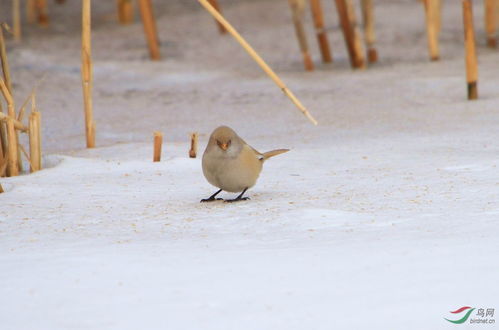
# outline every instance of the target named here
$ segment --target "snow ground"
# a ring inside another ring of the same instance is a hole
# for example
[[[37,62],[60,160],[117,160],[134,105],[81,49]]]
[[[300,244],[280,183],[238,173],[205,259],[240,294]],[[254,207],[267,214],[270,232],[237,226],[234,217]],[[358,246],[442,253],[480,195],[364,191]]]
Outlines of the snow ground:
[[[458,327],[442,319],[461,306],[498,308],[499,163],[499,85],[497,52],[479,46],[479,101],[466,102],[459,4],[445,6],[441,62],[428,63],[420,4],[415,1],[382,1],[377,8],[378,24],[380,63],[364,72],[350,71],[339,30],[335,26],[330,33],[336,63],[321,66],[312,33],[309,40],[318,66],[315,73],[303,73],[285,2],[240,1],[223,6],[227,15],[321,122],[317,128],[309,124],[229,37],[219,37],[209,15],[179,1],[160,6],[158,24],[165,60],[151,64],[144,56],[141,25],[118,26],[108,18],[113,3],[96,5],[94,18],[95,104],[98,149],[81,149],[84,143],[79,75],[78,26],[69,13],[78,14],[73,1],[65,7],[53,7],[53,15],[61,18],[46,32],[28,28],[24,44],[9,44],[17,101],[45,74],[37,99],[43,115],[45,170],[0,181],[7,192],[0,197],[0,329],[315,329],[447,329]],[[249,193],[251,202],[199,204],[199,200],[216,191],[203,179],[199,159],[187,159],[188,132],[200,131],[200,154],[213,127],[227,123],[259,151],[290,147],[291,151],[268,161],[257,185]],[[152,131],[161,129],[165,135],[162,163],[152,163]],[[327,24],[337,26],[334,15]],[[461,328],[481,327],[464,323]],[[324,1],[326,13],[332,7]],[[476,37],[483,42],[483,30]]]

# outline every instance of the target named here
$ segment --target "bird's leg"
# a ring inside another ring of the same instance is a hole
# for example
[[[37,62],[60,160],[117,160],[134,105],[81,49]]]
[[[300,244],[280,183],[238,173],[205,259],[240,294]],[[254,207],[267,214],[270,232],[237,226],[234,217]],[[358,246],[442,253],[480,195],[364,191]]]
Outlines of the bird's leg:
[[[248,200],[251,198],[247,197],[242,197],[247,190],[249,188],[245,188],[241,193],[241,194],[234,199],[229,199],[224,201],[226,202],[230,202],[228,203],[235,202],[244,200]]]
[[[221,189],[220,189],[212,195],[207,199],[203,199],[199,202],[209,202],[219,200],[224,200],[221,198],[215,198],[217,194],[218,194],[223,190]]]

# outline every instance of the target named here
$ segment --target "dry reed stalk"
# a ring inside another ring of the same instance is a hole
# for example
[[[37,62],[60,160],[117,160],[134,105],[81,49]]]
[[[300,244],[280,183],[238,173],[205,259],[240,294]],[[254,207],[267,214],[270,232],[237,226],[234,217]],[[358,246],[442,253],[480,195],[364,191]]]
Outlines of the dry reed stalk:
[[[41,169],[41,151],[40,116],[40,112],[36,111],[30,113],[29,120],[29,135],[30,155],[29,159],[30,159],[31,172],[35,172]]]
[[[208,0],[213,7],[214,8],[220,13],[221,13],[221,9],[218,3],[218,0]],[[217,24],[219,31],[221,34],[225,34],[227,31],[223,25],[219,22],[215,20],[215,21]]]
[[[0,141],[0,166],[2,165],[4,160],[5,154],[3,143],[3,141]],[[3,126],[3,124],[4,123],[0,122],[0,126]],[[1,132],[0,134],[0,140],[2,139]]]
[[[0,164],[0,177],[2,177],[7,176],[7,172],[8,158],[8,153],[4,159],[4,160],[3,164]]]
[[[12,21],[13,23],[13,32],[14,38],[17,42],[21,40],[21,23],[20,4],[20,0],[13,0],[12,4],[12,8],[13,12],[12,11],[13,17]]]
[[[487,35],[487,43],[488,47],[495,48],[497,43],[496,40],[496,24],[497,6],[497,0],[485,0],[485,28]]]
[[[38,167],[41,171],[42,167],[42,146],[41,127],[41,113],[38,111],[35,112],[35,114],[37,129],[37,133],[38,149],[38,153],[39,157],[35,160],[38,162]]]
[[[362,47],[361,39],[358,31],[354,24],[356,23],[351,21],[355,16],[352,3],[348,0],[335,0],[335,2],[341,25],[350,60],[351,66],[354,68],[365,68],[366,65]]]
[[[24,169],[21,153],[21,146],[19,142],[19,131],[16,130],[15,133],[15,138],[17,149],[17,162],[18,170],[21,174],[22,173]]]
[[[81,48],[82,65],[81,69],[82,75],[83,94],[84,100],[85,124],[86,140],[87,148],[95,148],[95,124],[93,118],[92,95],[93,77],[92,70],[91,47],[91,0],[82,0],[82,50]]]
[[[122,24],[130,24],[133,22],[134,18],[134,13],[133,2],[130,0],[117,0],[118,18],[119,22]]]
[[[0,141],[0,168],[6,163],[6,150],[4,150],[4,145],[3,141]],[[0,127],[3,127],[3,123],[1,121],[0,123]],[[0,132],[0,140],[2,139],[2,132]],[[0,177],[2,176],[2,172],[0,172]]]
[[[19,132],[17,129],[17,127],[15,127],[16,129],[16,137],[18,148],[18,161],[19,171],[22,172],[23,170],[23,164],[21,156],[21,151],[24,150],[22,146],[19,142]],[[20,110],[18,114],[17,121],[22,124],[23,118],[24,120],[25,110],[25,105],[23,105]]]
[[[196,158],[197,154],[198,144],[198,133],[192,133],[191,136],[191,144],[189,152],[189,157],[192,158]]]
[[[163,135],[161,132],[157,131],[155,131],[153,135],[154,137],[154,147],[153,158],[153,162],[158,162],[161,160],[161,156],[162,146]]]
[[[4,80],[10,93],[12,90],[11,84],[10,73],[7,57],[4,38],[3,33],[3,29],[5,29],[5,25],[4,24],[0,24],[0,57],[2,68]]]
[[[31,161],[30,156],[22,145],[20,144],[19,146],[21,151],[24,155],[30,165],[30,169],[34,168],[33,167],[33,163]]]
[[[4,193],[4,191],[1,184],[0,185],[0,193]]]
[[[0,164],[0,177],[2,177],[7,176],[7,172],[8,158],[8,154],[4,159],[4,163],[2,164]]]
[[[8,63],[5,45],[5,41],[3,35],[3,30],[8,28],[5,24],[0,24],[0,56],[2,64],[2,68],[5,84],[6,82],[6,87],[12,98],[12,91],[10,75],[10,71]],[[22,170],[22,161],[19,157],[19,150],[17,146],[17,154],[18,170]],[[6,136],[2,136],[2,140],[6,141],[7,145],[6,149],[8,150],[11,142],[9,136],[5,135]],[[18,146],[18,132],[15,132],[15,145]],[[4,120],[7,120],[7,127],[9,127],[9,120],[10,112],[9,116],[5,116]],[[12,168],[8,167],[9,174]],[[12,120],[15,120],[15,114],[14,117]],[[6,134],[4,131],[2,135]],[[14,121],[14,127],[16,124]],[[3,112],[0,114],[3,115]]]
[[[432,61],[435,61],[439,59],[439,44],[438,40],[439,28],[439,19],[440,15],[439,10],[439,0],[424,0],[425,13],[426,19],[426,29],[427,33],[429,54]]]
[[[31,102],[31,111],[36,111],[36,95],[34,91],[33,91],[31,95],[30,94]]]
[[[440,34],[441,30],[442,12],[443,0],[435,0],[437,1],[436,5],[437,9],[436,24],[436,26],[438,34]]]
[[[478,73],[477,68],[477,60],[475,46],[475,41],[473,21],[472,2],[471,0],[463,0],[462,4],[463,6],[464,40],[465,38],[466,64],[466,73],[467,81],[468,99],[473,100],[478,98],[477,85],[477,77]]]
[[[198,0],[202,6],[222,24],[227,30],[255,61],[262,69],[274,82],[282,91],[295,105],[314,125],[317,125],[318,123],[309,112],[276,74],[246,41],[241,36],[224,17],[209,4],[207,0]]]
[[[14,125],[15,130],[26,132],[29,130],[28,127],[24,126],[19,120],[15,119],[13,120],[7,115],[2,112],[0,112],[0,122],[5,122],[12,121]]]
[[[24,118],[25,110],[26,107],[30,100],[31,100],[32,108],[36,108],[36,90],[37,88],[41,83],[44,80],[45,76],[41,79],[40,79],[36,86],[33,88],[31,92],[25,100],[20,108],[20,110],[18,115],[18,119],[20,122]]]
[[[7,153],[7,144],[6,133],[4,125],[4,124],[0,119],[0,152],[3,158],[4,157],[5,157]],[[0,115],[3,115],[3,113],[0,113]]]
[[[356,54],[358,54],[359,68],[366,68],[366,63],[364,55],[364,47],[363,42],[360,31],[358,27],[355,11],[355,8],[352,0],[345,0],[347,5],[347,10],[349,19],[352,26],[353,31],[354,47]]]
[[[11,94],[8,89],[3,79],[0,78],[0,88],[3,95],[7,102],[8,108],[8,112],[7,129],[8,151],[8,164],[7,168],[10,176],[16,176],[20,173],[17,165],[18,156],[17,151],[18,151],[16,139],[16,134],[14,125],[15,115],[14,105],[14,101]]]
[[[35,157],[32,159],[30,156],[30,165],[33,164],[40,170],[42,169],[42,164],[41,160],[42,154],[41,126],[41,112],[37,111],[36,102],[36,87],[34,87],[32,92],[29,98],[31,101],[31,111],[30,115],[33,114],[35,127],[32,134],[34,134],[35,148],[36,148],[35,153]],[[42,78],[39,83],[44,79]]]
[[[315,28],[319,46],[321,52],[322,60],[323,62],[328,63],[332,62],[332,57],[327,36],[324,25],[323,13],[321,4],[320,0],[310,0],[311,9]]]
[[[153,11],[151,0],[139,0],[140,9],[144,30],[147,39],[150,55],[151,60],[160,60],[161,56],[160,57],[159,43],[157,34],[157,30],[154,16]]]
[[[350,23],[352,26],[356,26],[357,24],[357,22],[355,12],[355,8],[353,2],[349,0],[345,0],[346,7],[347,9],[347,13]]]
[[[0,122],[0,149],[2,150],[2,154],[4,158],[4,160],[7,155],[7,142],[6,129],[1,119]],[[0,101],[0,116],[4,115],[2,107],[2,103]],[[0,165],[1,167],[1,162]]]
[[[313,62],[310,55],[304,27],[303,22],[304,8],[305,4],[304,0],[288,0],[290,6],[292,11],[292,17],[295,29],[296,36],[298,40],[301,53],[303,58],[305,70],[312,71],[314,68]]]
[[[36,7],[35,0],[27,0],[26,3],[26,18],[28,22],[28,23],[33,24],[36,22]]]
[[[21,108],[18,114],[17,121],[22,122],[23,118],[24,120],[25,110],[25,106],[21,107]]]
[[[367,57],[369,62],[373,63],[377,62],[378,58],[377,49],[376,51],[375,45],[376,39],[374,23],[374,15],[373,0],[362,0],[361,7],[362,5],[362,11],[364,27],[364,32],[367,48]]]
[[[47,1],[45,0],[35,0],[35,5],[37,17],[38,24],[43,27],[45,27],[49,25],[49,20],[47,12]]]

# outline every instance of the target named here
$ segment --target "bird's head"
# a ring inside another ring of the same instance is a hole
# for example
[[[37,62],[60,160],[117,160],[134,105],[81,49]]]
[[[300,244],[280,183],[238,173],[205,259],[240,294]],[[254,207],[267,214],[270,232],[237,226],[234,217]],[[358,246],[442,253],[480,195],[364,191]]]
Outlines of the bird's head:
[[[237,141],[237,134],[230,128],[226,126],[220,126],[212,133],[211,137],[212,141],[214,141],[221,150],[225,152],[226,151],[230,148],[233,143]]]

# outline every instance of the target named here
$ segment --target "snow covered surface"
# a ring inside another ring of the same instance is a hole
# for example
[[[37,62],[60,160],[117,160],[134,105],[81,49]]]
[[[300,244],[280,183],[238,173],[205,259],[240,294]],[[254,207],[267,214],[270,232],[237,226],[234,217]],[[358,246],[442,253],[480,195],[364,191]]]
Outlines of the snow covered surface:
[[[110,17],[114,2],[95,2],[94,20],[95,104],[98,149],[84,150],[79,62],[78,1],[52,8],[53,26],[45,31],[27,27],[26,40],[20,45],[8,44],[18,104],[40,77],[46,75],[37,97],[43,115],[44,171],[0,180],[7,192],[0,195],[0,329],[7,329],[450,329],[458,327],[442,319],[461,306],[499,308],[498,266],[499,240],[499,76],[498,51],[485,49],[480,10],[476,10],[479,46],[479,101],[466,102],[460,4],[445,3],[440,62],[428,63],[421,4],[416,1],[380,1],[377,6],[380,63],[362,72],[351,72],[332,4],[323,3],[336,63],[321,65],[311,29],[308,34],[318,69],[312,73],[303,72],[286,2],[246,1],[223,4],[226,14],[320,121],[318,128],[309,124],[229,36],[220,37],[211,18],[194,4],[180,1],[158,4],[158,24],[165,60],[155,63],[147,61],[141,25],[119,26]],[[201,154],[211,130],[222,123],[231,126],[256,149],[291,148],[290,152],[267,161],[257,185],[249,191],[250,201],[233,204],[198,202],[215,191],[203,178],[199,159],[188,159],[188,132],[199,131]],[[152,163],[152,130],[164,131],[163,162]],[[489,328],[493,325],[463,325],[459,328]]]

